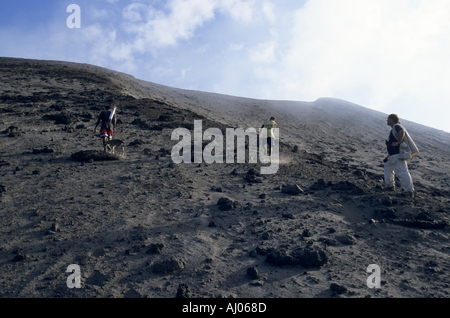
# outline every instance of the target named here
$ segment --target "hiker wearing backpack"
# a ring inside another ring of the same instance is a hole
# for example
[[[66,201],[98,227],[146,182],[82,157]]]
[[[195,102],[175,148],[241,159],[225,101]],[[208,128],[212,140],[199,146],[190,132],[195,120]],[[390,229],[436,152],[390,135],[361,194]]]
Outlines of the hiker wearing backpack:
[[[97,128],[101,121],[100,138],[102,138],[103,142],[104,151],[106,152],[107,142],[108,140],[112,140],[112,137],[116,128],[116,117],[115,110],[116,112],[116,107],[112,108],[114,109],[106,110],[102,111],[98,117],[98,119],[96,125],[94,129],[94,133],[97,133]]]
[[[395,114],[390,114],[387,119],[387,125],[392,127],[388,140],[386,141],[387,149],[389,155],[385,158],[384,173],[385,183],[387,190],[395,191],[395,174],[399,178],[404,195],[413,197],[414,189],[411,176],[408,170],[407,161],[418,154],[418,150],[405,128],[401,125],[399,117]]]

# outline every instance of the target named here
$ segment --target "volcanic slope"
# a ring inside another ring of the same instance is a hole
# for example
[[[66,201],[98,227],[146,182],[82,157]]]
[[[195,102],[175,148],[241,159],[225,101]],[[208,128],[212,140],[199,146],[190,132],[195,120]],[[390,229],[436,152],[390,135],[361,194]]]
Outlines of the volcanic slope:
[[[383,191],[384,140],[389,131],[385,124],[386,115],[343,101],[327,98],[311,102],[264,101],[175,89],[141,81],[128,75],[89,65],[63,62],[0,58],[0,238],[0,297],[125,297],[172,298],[176,296],[213,298],[316,297],[448,297],[450,278],[446,270],[449,266],[449,135],[427,127],[403,121],[422,152],[409,163],[417,191],[413,198]],[[202,120],[203,129],[218,128],[225,134],[225,128],[258,128],[270,115],[275,115],[280,128],[280,167],[275,175],[259,175],[261,163],[173,164],[170,151],[178,141],[171,141],[172,130],[185,127],[193,133],[194,120]],[[93,130],[99,112],[114,103],[118,105],[118,128],[113,138],[125,142],[125,154],[117,149],[113,160],[75,161],[71,156],[81,151],[102,150],[101,141]],[[66,268],[72,264],[80,265],[82,289],[68,289]],[[366,268],[375,263],[381,268],[381,289],[368,289]]]

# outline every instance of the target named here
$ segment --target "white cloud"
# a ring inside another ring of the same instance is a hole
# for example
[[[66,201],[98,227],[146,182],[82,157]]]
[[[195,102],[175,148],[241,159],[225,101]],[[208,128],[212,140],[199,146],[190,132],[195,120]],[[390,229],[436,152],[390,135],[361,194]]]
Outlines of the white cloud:
[[[163,8],[156,8],[151,4],[133,3],[124,8],[122,14],[125,21],[124,25],[127,32],[134,36],[135,47],[140,51],[150,51],[155,48],[175,47],[181,41],[194,37],[196,31],[206,23],[212,21],[216,18],[217,13],[230,16],[235,21],[246,24],[251,23],[255,15],[255,0],[169,0]],[[264,11],[268,19],[273,19],[272,8],[268,2],[264,2]]]
[[[264,97],[274,99],[314,100],[323,96],[328,96],[346,99],[363,105],[388,111],[394,108],[406,114],[419,116],[423,111],[423,106],[430,104],[430,100],[434,98],[436,103],[450,104],[450,94],[446,88],[450,80],[450,68],[448,40],[450,36],[450,2],[445,0],[427,1],[349,0],[343,1],[311,0],[302,8],[294,12],[290,41],[275,65],[260,65],[268,61],[275,62],[268,48],[256,48],[260,55],[253,55],[253,61],[258,64],[254,74],[265,81]]]
[[[126,21],[134,22],[138,22],[142,21],[142,13],[145,11],[146,7],[144,4],[138,3],[133,3],[124,8],[122,13],[123,17]]]
[[[92,6],[91,7],[89,11],[90,16],[91,15],[93,19],[97,20],[99,19],[103,19],[108,17],[108,10],[104,9],[97,9],[96,7]]]
[[[266,1],[266,2],[263,3],[262,9],[265,16],[270,23],[273,24],[276,22],[276,14],[275,12],[276,8],[274,4]]]
[[[135,36],[135,40],[136,48],[143,52],[155,47],[175,46],[179,40],[185,40],[193,36],[194,30],[205,22],[214,18],[214,1],[196,0],[189,1],[183,0],[172,0],[167,5],[169,13],[154,9],[151,5],[137,4],[132,4],[126,7],[123,11],[123,16],[126,20],[126,30]]]
[[[233,19],[240,22],[249,23],[253,20],[254,16],[255,6],[255,1],[253,0],[248,1],[236,0],[221,0],[217,1],[217,5],[220,10],[226,14],[230,14]]]
[[[259,44],[256,48],[252,49],[249,50],[250,62],[258,64],[262,63],[266,64],[269,63],[273,63],[277,61],[276,54],[276,50],[278,46],[277,42],[273,41],[269,41],[271,42],[267,42]]]
[[[244,48],[244,44],[240,43],[239,44],[235,43],[230,43],[228,49],[228,50],[233,51],[240,51]]]

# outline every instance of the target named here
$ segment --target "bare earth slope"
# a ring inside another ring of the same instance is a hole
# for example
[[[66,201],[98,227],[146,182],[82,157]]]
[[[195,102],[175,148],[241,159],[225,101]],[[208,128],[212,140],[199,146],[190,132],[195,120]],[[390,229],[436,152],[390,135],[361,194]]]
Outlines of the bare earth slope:
[[[385,124],[386,115],[341,100],[323,98],[313,102],[265,101],[176,89],[138,80],[128,75],[85,64],[0,58],[0,297],[129,297],[174,298],[179,290],[183,296],[211,298],[220,297],[247,298],[266,297],[448,297],[450,278],[447,269],[450,264],[449,220],[450,150],[449,134],[409,122],[403,122],[422,152],[409,163],[417,193],[413,199],[382,191],[384,141],[390,131]],[[261,164],[173,164],[170,154],[177,141],[171,141],[171,132],[176,128],[193,129],[194,120],[203,120],[203,128],[257,128],[271,115],[277,116],[281,136],[280,169],[276,175],[250,175],[260,171]],[[84,150],[102,150],[101,140],[92,132],[98,113],[115,102],[119,103],[119,126],[114,138],[125,141],[125,153],[108,160],[75,161],[71,155]],[[80,265],[82,289],[68,289],[66,268],[72,264]],[[381,289],[368,289],[366,269],[372,263],[381,267]],[[297,185],[303,190],[297,195],[282,193],[285,185]]]

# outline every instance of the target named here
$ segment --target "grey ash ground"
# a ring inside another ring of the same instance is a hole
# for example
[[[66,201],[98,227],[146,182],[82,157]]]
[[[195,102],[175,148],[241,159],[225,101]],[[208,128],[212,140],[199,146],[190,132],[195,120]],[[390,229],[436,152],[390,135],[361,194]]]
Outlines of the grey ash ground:
[[[382,160],[384,156],[384,139],[390,131],[385,126],[385,115],[343,101],[324,99],[309,103],[263,101],[174,89],[137,80],[128,75],[84,64],[0,58],[0,297],[124,297],[173,298],[177,295],[202,298],[381,297],[448,297],[450,292],[449,191],[449,134],[411,123],[405,123],[422,152],[410,165],[417,192],[413,199],[382,191]],[[280,168],[276,175],[258,175],[261,164],[173,164],[170,154],[175,141],[170,140],[172,129],[183,127],[192,129],[195,119],[203,119],[203,128],[257,127],[272,114],[277,116],[281,131]],[[125,154],[105,158],[100,155],[84,162],[73,160],[72,155],[81,151],[101,151],[101,140],[92,132],[98,113],[114,101],[119,101],[117,138],[125,141]],[[82,273],[82,289],[67,289],[67,266],[78,263]],[[366,268],[371,264],[381,266],[381,289],[368,289]],[[298,186],[298,193],[289,194],[286,186]]]

